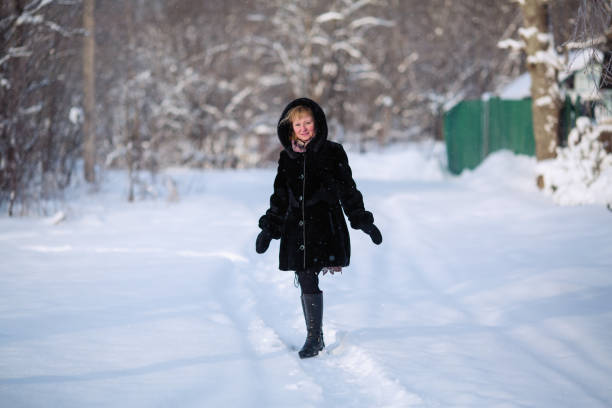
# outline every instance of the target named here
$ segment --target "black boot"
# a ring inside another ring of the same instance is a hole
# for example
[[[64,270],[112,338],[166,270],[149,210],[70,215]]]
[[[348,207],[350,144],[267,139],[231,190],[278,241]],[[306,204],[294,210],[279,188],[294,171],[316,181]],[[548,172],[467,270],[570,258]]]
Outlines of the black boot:
[[[306,358],[316,356],[325,347],[323,338],[322,327],[323,301],[323,296],[321,292],[317,294],[304,294],[301,296],[302,304],[307,330],[307,337],[304,345],[299,352],[300,358]]]

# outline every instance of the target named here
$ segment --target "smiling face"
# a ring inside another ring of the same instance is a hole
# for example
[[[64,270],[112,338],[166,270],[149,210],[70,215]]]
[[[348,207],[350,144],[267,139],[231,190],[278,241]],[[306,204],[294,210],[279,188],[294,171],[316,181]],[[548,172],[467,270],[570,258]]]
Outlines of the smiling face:
[[[292,120],[292,127],[294,135],[299,140],[303,143],[308,143],[315,135],[315,128],[314,121],[312,115],[305,113],[303,113]]]

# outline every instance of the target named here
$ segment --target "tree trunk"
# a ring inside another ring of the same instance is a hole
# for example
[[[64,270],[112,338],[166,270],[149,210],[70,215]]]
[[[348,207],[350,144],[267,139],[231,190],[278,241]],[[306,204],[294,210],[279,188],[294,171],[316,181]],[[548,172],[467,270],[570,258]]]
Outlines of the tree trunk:
[[[558,137],[559,117],[559,112],[561,105],[557,80],[557,70],[555,63],[551,61],[549,57],[553,57],[552,45],[552,37],[549,33],[548,26],[548,8],[549,0],[523,0],[521,5],[525,28],[520,32],[526,46],[527,67],[531,77],[531,86],[533,127],[535,139],[537,161],[555,157]]]
[[[126,149],[129,183],[128,201],[133,202],[135,198],[135,193],[134,193],[137,175],[137,163],[138,127],[136,118],[137,106],[137,102],[132,99],[132,94],[129,86],[125,86],[125,119]],[[132,8],[130,2],[125,2],[125,12],[128,50],[127,61],[125,65],[127,82],[128,84],[133,78],[132,63],[130,57],[134,47],[133,34],[133,21]]]
[[[391,113],[392,108],[390,104],[386,103],[383,103],[383,109],[382,126],[378,135],[378,142],[379,146],[385,146],[389,139],[390,129],[391,131],[392,111]],[[385,96],[389,99],[391,97]]]
[[[88,34],[84,37],[83,50],[83,68],[84,120],[83,128],[84,136],[83,157],[84,155],[84,171],[86,181],[92,183],[95,181],[95,89],[95,27],[94,12],[95,0],[83,0],[83,25]]]

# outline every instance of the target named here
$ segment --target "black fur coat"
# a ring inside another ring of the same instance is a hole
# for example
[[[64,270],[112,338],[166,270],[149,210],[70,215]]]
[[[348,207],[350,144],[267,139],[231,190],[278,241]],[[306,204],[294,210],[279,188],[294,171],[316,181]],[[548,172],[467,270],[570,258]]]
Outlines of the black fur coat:
[[[293,271],[334,266],[348,266],[350,259],[350,241],[349,234],[342,209],[347,216],[353,229],[366,229],[374,223],[372,214],[364,209],[363,198],[353,179],[347,156],[341,145],[327,140],[327,125],[324,112],[316,102],[306,98],[301,98],[293,101],[284,109],[277,129],[278,137],[284,149],[280,154],[277,173],[274,182],[274,191],[270,199],[270,207],[259,221],[259,226],[276,239],[280,238],[279,269]],[[316,137],[308,144],[306,153],[297,153],[292,150],[290,138],[292,130],[290,124],[283,125],[281,121],[289,110],[297,105],[304,105],[313,109]]]

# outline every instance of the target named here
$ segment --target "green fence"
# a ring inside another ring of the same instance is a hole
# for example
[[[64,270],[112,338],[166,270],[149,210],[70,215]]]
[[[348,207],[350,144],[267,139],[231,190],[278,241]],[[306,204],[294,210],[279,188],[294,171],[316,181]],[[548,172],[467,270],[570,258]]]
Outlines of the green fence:
[[[581,116],[586,116],[592,118],[594,117],[594,111],[596,102],[590,101],[582,101],[579,95],[574,102],[567,95],[563,103],[560,115],[559,132],[559,145],[564,147],[567,146],[567,141],[569,133],[575,126],[576,119]]]
[[[487,100],[470,100],[462,101],[444,115],[444,133],[446,144],[449,170],[454,174],[458,174],[466,168],[472,169],[479,165],[489,153],[503,149],[507,149],[520,154],[535,155],[535,146],[532,123],[531,98],[520,100],[503,100],[499,98],[492,98]]]

